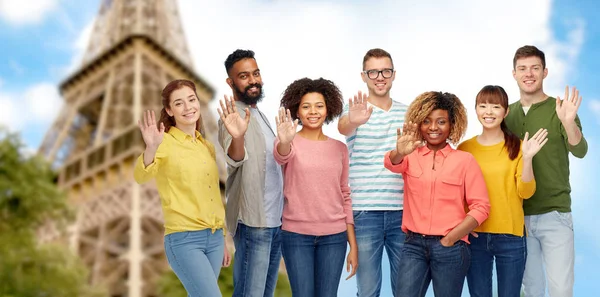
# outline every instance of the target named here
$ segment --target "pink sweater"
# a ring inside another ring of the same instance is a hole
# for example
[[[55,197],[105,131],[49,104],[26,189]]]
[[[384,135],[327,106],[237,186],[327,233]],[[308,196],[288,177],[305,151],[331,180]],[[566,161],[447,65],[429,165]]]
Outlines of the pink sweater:
[[[301,234],[318,236],[336,234],[347,230],[346,224],[354,224],[348,178],[349,164],[347,147],[344,143],[330,138],[325,141],[312,141],[296,135],[291,144],[291,152],[286,156],[280,155],[277,151],[278,140],[275,141],[274,158],[280,164],[284,165],[284,190],[285,202],[283,212],[282,229],[287,231]]]

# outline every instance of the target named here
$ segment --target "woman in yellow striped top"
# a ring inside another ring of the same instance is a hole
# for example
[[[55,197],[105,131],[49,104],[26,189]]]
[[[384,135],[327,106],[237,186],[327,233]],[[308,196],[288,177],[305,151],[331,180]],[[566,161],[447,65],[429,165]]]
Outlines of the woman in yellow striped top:
[[[482,170],[488,191],[491,207],[488,219],[475,229],[470,237],[471,263],[467,276],[468,287],[472,297],[492,297],[492,267],[495,260],[497,273],[498,297],[509,297],[520,296],[521,285],[524,271],[527,251],[524,230],[524,214],[522,206],[523,199],[529,199],[535,191],[536,185],[531,160],[546,142],[547,131],[541,128],[530,140],[527,133],[522,143],[518,137],[509,131],[504,121],[508,111],[508,96],[501,86],[485,86],[476,96],[476,111],[478,119],[483,127],[483,133],[460,144],[458,149],[469,152],[474,156]]]
[[[134,171],[134,179],[141,184],[155,178],[163,210],[165,233],[164,243],[165,251],[169,264],[184,286],[189,296],[221,296],[217,283],[221,267],[229,265],[230,259],[224,240],[224,207],[220,197],[219,177],[213,145],[203,137],[202,121],[199,101],[194,83],[186,80],[176,80],[169,83],[162,91],[162,108],[158,127],[153,111],[146,111],[143,122],[138,122],[146,147],[144,153],[137,160]]]

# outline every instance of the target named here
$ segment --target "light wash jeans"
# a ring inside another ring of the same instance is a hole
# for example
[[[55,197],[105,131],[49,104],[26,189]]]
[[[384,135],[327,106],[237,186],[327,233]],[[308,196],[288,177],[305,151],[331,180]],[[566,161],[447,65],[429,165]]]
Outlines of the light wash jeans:
[[[251,227],[238,223],[237,231],[234,237],[234,243],[236,248],[233,265],[234,271],[234,290],[233,297],[273,297],[278,277],[279,267],[281,259],[281,231],[280,227],[270,228],[263,228]]]
[[[222,296],[217,283],[218,276],[222,265],[224,250],[224,238],[222,228],[213,233],[210,229],[196,231],[188,231],[172,233],[165,236],[164,241],[165,252],[170,266],[180,280],[187,292],[189,297],[218,297]]]
[[[572,217],[571,213],[562,213],[555,211],[539,215],[525,216],[525,224],[528,232],[527,243],[528,253],[523,281],[525,297],[544,297],[546,288],[546,278],[547,276],[548,290],[550,297],[573,297],[574,275],[574,238]]]
[[[402,249],[405,239],[405,233],[401,230],[403,211],[400,210],[396,211],[353,211],[354,215],[355,231],[358,249],[358,257],[359,261],[357,275],[358,297],[379,297],[380,295],[382,280],[382,265],[383,249],[385,248],[389,259],[390,269],[390,276],[393,295],[398,296],[397,292],[398,284],[398,274]]]

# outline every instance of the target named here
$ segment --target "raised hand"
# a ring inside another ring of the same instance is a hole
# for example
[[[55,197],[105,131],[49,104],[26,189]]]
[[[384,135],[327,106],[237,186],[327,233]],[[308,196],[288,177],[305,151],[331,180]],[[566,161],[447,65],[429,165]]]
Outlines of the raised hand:
[[[556,101],[556,113],[560,121],[565,125],[572,123],[575,119],[577,112],[582,100],[582,96],[579,96],[579,91],[574,86],[572,89],[571,95],[569,98],[569,88],[570,87],[566,86],[565,91],[565,95],[562,101],[558,95]]]
[[[233,138],[238,138],[243,137],[248,127],[248,124],[250,120],[250,112],[248,108],[245,109],[245,117],[242,119],[236,108],[234,103],[234,99],[230,96],[224,95],[224,100],[221,100],[220,103],[221,108],[217,108],[220,117],[225,127],[229,133]]]
[[[405,156],[411,153],[421,144],[421,140],[417,131],[417,124],[410,122],[407,125],[406,121],[403,126],[402,134],[399,127],[397,130],[397,141],[396,150],[400,155]]]
[[[535,155],[545,145],[548,140],[547,138],[548,132],[546,129],[541,128],[535,133],[531,139],[529,139],[529,134],[530,133],[526,132],[522,144],[521,148],[524,159],[532,159]]]
[[[298,118],[293,122],[289,109],[285,110],[284,107],[280,107],[279,111],[278,116],[275,117],[277,129],[277,137],[280,143],[284,144],[288,144],[292,141],[296,134],[298,123]]]
[[[163,140],[165,127],[163,123],[160,123],[160,129],[157,125],[156,121],[155,112],[147,109],[143,116],[143,121],[138,119],[138,125],[142,134],[143,139],[147,147],[153,150],[156,150]]]
[[[373,111],[373,106],[368,107],[368,98],[367,94],[364,94],[360,91],[358,91],[358,94],[354,96],[354,100],[349,98],[349,106],[348,119],[351,124],[360,125],[365,124],[369,119]]]

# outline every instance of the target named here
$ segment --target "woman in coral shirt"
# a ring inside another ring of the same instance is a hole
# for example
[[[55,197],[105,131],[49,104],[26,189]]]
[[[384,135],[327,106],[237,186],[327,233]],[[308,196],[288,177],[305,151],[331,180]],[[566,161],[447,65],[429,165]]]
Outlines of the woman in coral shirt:
[[[464,280],[470,263],[470,252],[468,246],[468,234],[487,218],[490,207],[486,185],[479,165],[471,154],[453,149],[449,143],[457,144],[465,132],[467,124],[466,109],[454,94],[437,92],[427,92],[418,96],[408,108],[402,134],[398,128],[397,147],[385,155],[384,164],[386,168],[393,172],[402,174],[404,179],[404,214],[402,226],[403,231],[407,233],[401,258],[398,285],[399,296],[425,296],[429,283],[433,282],[435,296],[461,297]]]

